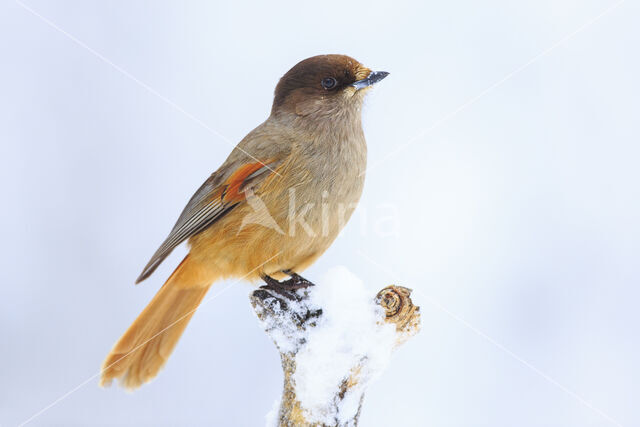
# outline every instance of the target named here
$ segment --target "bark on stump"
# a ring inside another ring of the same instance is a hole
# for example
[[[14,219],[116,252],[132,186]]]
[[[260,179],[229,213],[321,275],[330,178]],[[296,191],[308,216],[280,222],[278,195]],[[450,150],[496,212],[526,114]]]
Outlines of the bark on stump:
[[[284,378],[284,388],[276,421],[278,426],[357,426],[369,374],[363,379],[361,373],[369,368],[367,355],[363,356],[356,365],[346,372],[340,385],[335,391],[331,401],[327,403],[337,415],[332,423],[321,423],[308,421],[309,412],[302,405],[296,395],[296,385],[293,380],[296,369],[296,358],[300,351],[308,344],[310,330],[317,327],[323,316],[322,307],[317,307],[310,303],[309,294],[314,291],[314,287],[294,291],[278,290],[263,287],[252,292],[250,299],[252,305],[265,330],[273,339],[280,352]],[[375,297],[375,303],[382,307],[381,314],[377,322],[395,325],[395,341],[393,347],[396,348],[418,332],[420,327],[420,318],[419,307],[415,306],[410,298],[411,290],[400,286],[388,286],[380,291]],[[347,398],[358,400],[357,413],[340,414],[341,404]],[[294,345],[282,345],[287,340]]]

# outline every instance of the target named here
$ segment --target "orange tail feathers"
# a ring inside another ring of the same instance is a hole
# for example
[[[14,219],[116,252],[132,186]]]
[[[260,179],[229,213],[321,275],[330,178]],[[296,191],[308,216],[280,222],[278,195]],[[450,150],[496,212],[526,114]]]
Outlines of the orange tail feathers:
[[[191,260],[188,254],[142,312],[115,345],[103,363],[100,386],[109,385],[113,379],[120,379],[121,385],[129,389],[134,389],[154,378],[165,364],[192,316],[204,297],[215,278],[210,270]]]

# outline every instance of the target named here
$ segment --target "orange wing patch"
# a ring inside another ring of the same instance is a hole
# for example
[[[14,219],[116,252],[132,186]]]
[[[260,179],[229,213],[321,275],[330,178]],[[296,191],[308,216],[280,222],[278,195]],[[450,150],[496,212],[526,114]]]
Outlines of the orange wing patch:
[[[222,191],[221,200],[226,203],[236,203],[245,199],[244,192],[241,192],[243,186],[248,178],[259,170],[267,167],[268,162],[265,163],[261,162],[252,163],[246,164],[237,169],[227,180],[223,186],[224,190]]]

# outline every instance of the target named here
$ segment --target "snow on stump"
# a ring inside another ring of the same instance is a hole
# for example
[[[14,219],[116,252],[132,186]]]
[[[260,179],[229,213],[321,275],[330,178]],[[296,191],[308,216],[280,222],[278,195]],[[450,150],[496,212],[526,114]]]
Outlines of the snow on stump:
[[[400,286],[390,286],[381,290],[375,297],[369,293],[360,280],[343,267],[332,269],[317,286],[292,291],[262,287],[252,292],[250,300],[263,328],[274,341],[280,353],[284,375],[284,391],[278,406],[267,417],[267,424],[274,426],[357,426],[366,387],[385,370],[394,349],[418,332],[420,327],[419,307],[413,305],[410,296],[411,290]]]

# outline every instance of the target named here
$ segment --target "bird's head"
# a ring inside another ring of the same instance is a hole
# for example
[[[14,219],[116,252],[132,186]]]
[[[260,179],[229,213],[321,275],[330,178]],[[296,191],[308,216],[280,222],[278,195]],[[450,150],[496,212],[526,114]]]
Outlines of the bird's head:
[[[372,71],[351,57],[344,55],[331,54],[311,57],[298,63],[284,75],[276,86],[272,114],[286,113],[317,118],[336,118],[350,111],[359,111],[362,104],[365,92],[374,84],[385,78],[389,73],[382,71]]]

